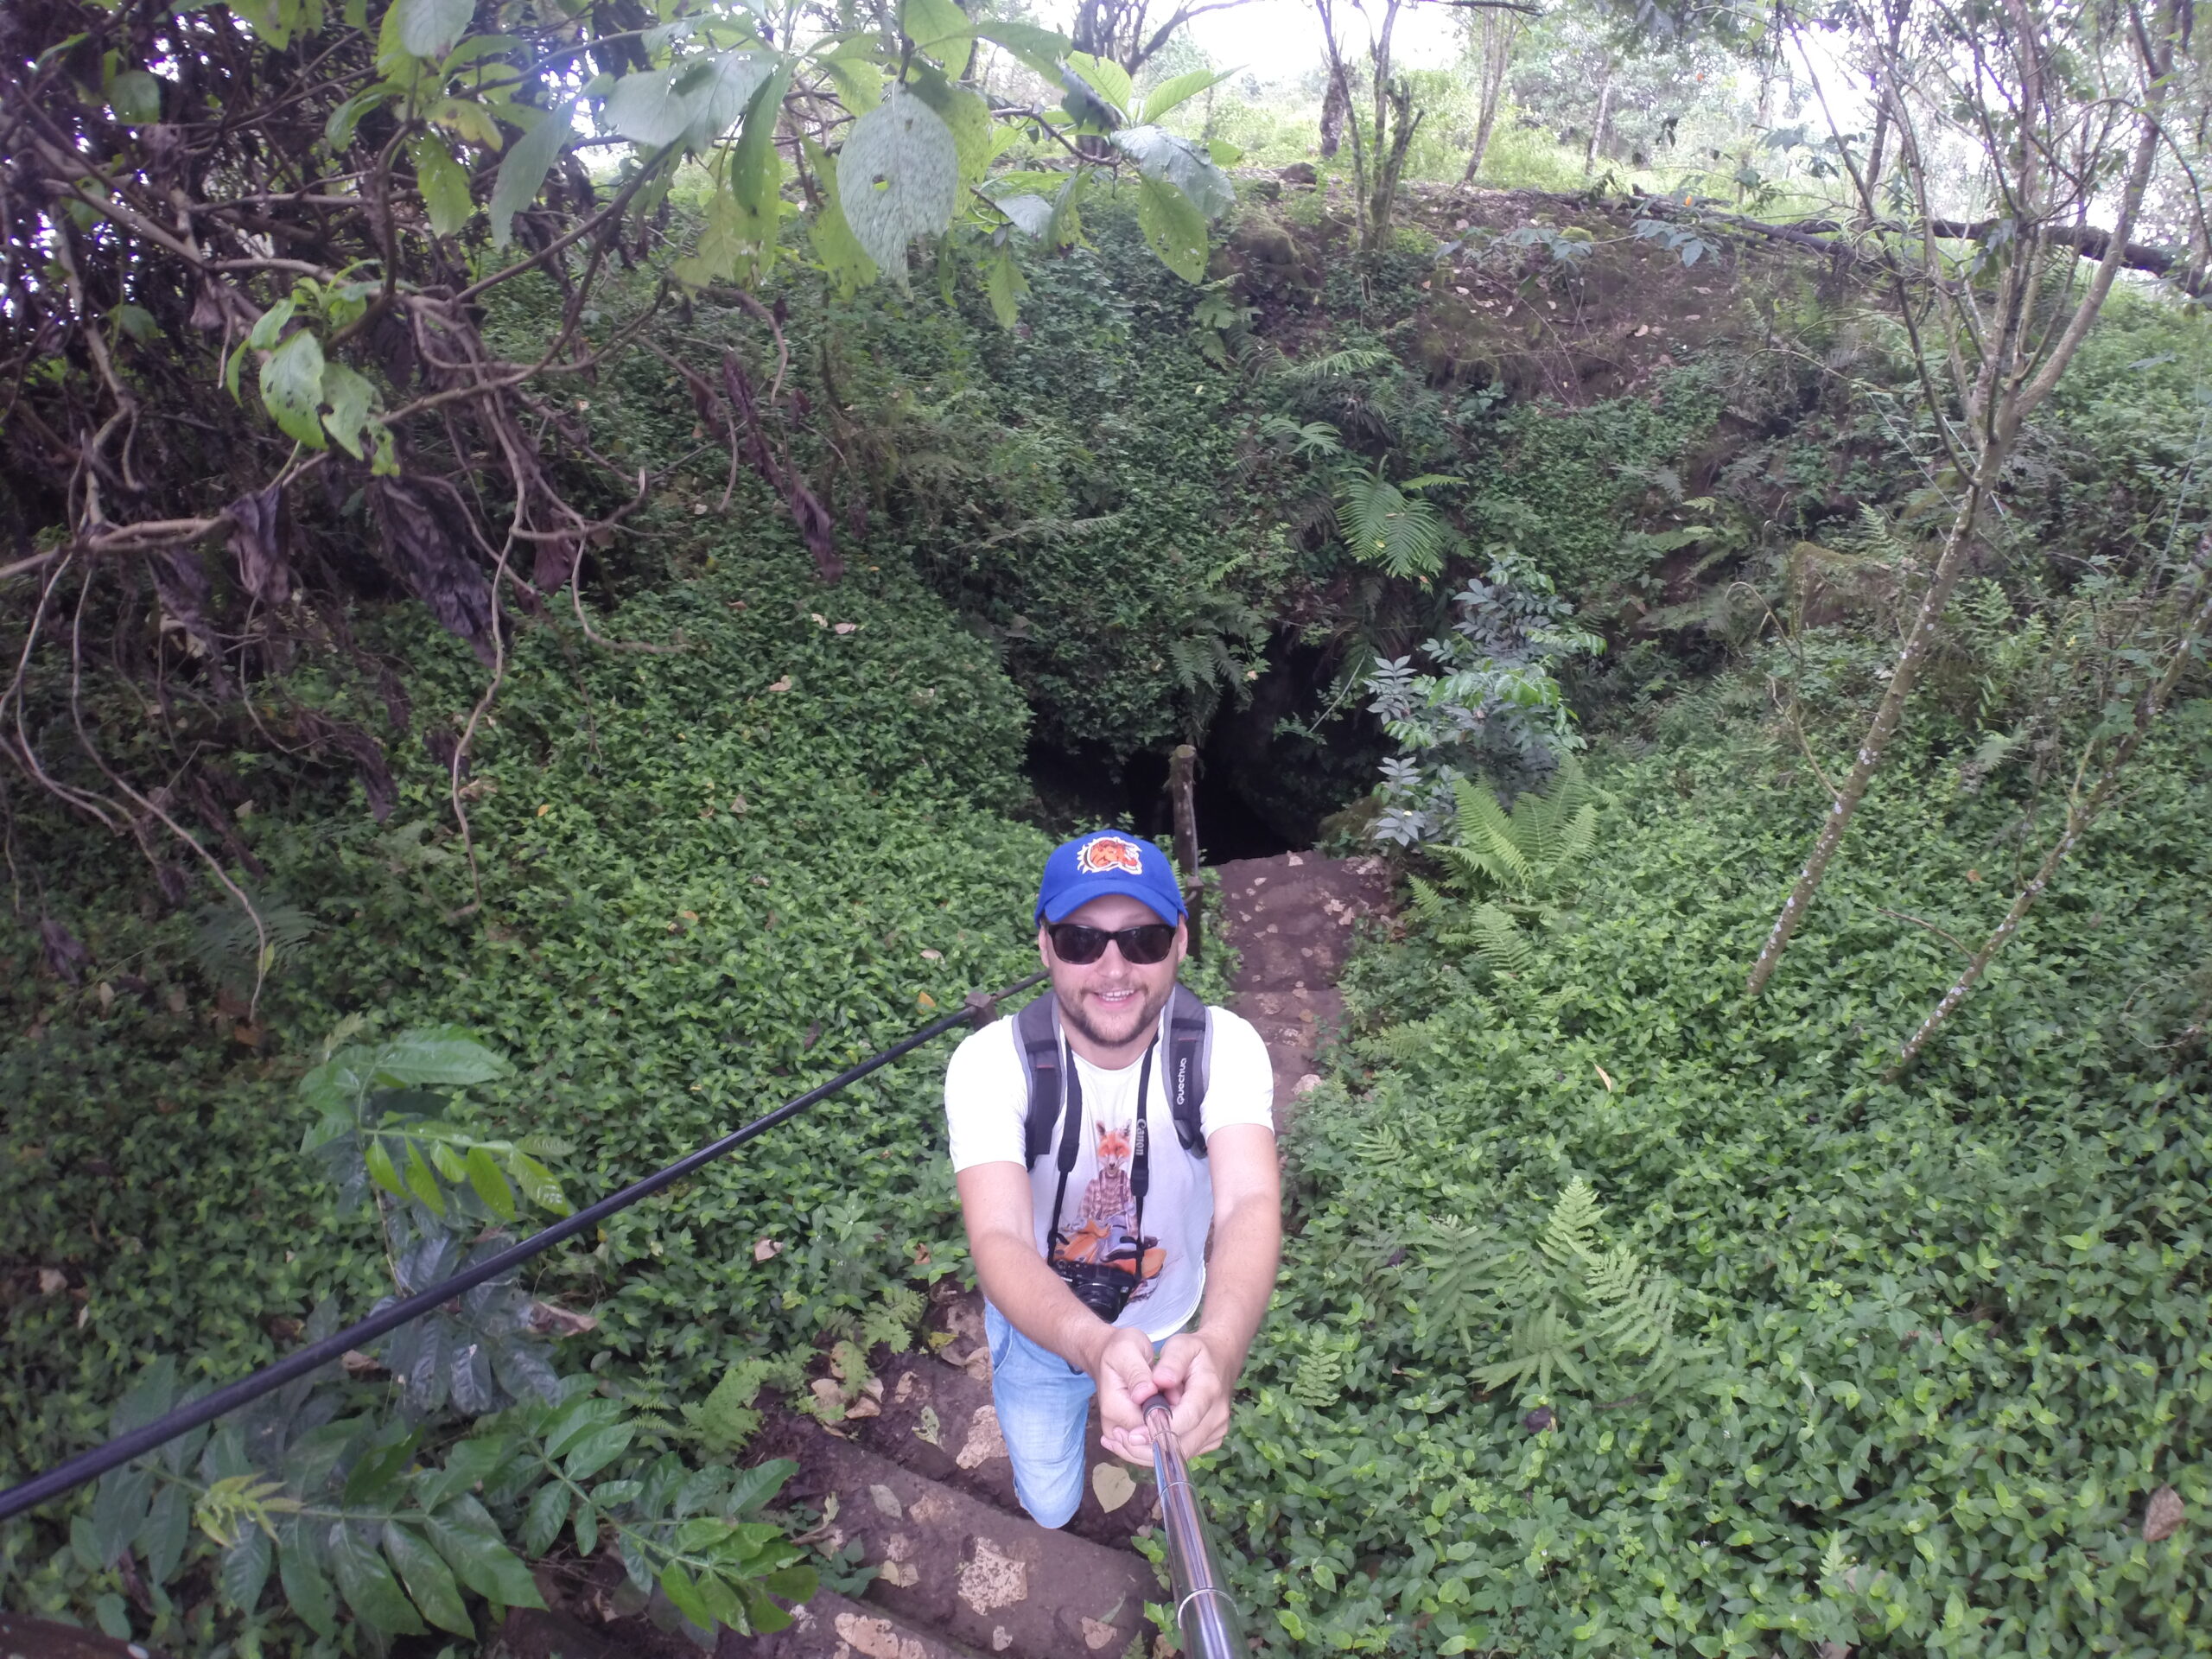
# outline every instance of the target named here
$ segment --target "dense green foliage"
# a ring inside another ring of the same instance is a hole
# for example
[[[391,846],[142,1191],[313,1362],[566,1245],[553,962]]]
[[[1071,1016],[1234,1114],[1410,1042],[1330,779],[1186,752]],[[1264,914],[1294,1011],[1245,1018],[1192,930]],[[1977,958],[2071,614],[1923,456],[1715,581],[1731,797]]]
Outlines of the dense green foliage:
[[[2203,1652],[2206,1560],[2188,1535],[2145,1541],[2145,1501],[2171,1484],[2194,1516],[2211,1501],[2212,1352],[2207,1339],[2208,1080],[2202,1038],[2186,1034],[2212,887],[2204,836],[2212,709],[2201,702],[2063,879],[2034,928],[1907,1087],[1878,1083],[1880,1060],[1944,983],[1956,956],[1898,911],[1972,935],[2016,803],[1960,791],[1930,753],[1891,774],[1807,937],[1756,1014],[1743,1007],[1739,982],[1818,800],[1796,762],[1705,699],[1687,706],[1646,753],[1615,757],[1583,894],[1515,974],[1420,937],[1363,957],[1352,991],[1367,1030],[1333,1096],[1300,1119],[1297,1239],[1251,1377],[1258,1395],[1214,1493],[1253,1561],[1242,1580],[1257,1605],[1283,1608],[1275,1644],[1381,1652],[1769,1654],[1787,1637],[1896,1653]],[[1544,1341],[1455,1263],[1503,1248],[1537,1249],[1562,1197],[1586,1180],[1606,1211],[1591,1249],[1625,1248],[1681,1287],[1658,1376],[1650,1348],[1502,1384]]]
[[[1792,1641],[1892,1652],[2172,1652],[2202,1647],[2202,1552],[2139,1536],[2145,1497],[2171,1484],[2195,1516],[2211,1503],[2202,1222],[2207,806],[2203,704],[1906,1086],[1877,1083],[1881,1065],[2031,861],[2075,742],[2126,671],[2144,544],[2188,544],[2197,506],[2203,359],[2195,327],[2151,306],[2121,311],[2023,453],[2020,526],[1949,621],[1909,754],[1878,791],[1776,989],[1747,1014],[1741,971],[1819,810],[1784,706],[1834,753],[1878,687],[1891,592],[1804,622],[1796,538],[1862,570],[1898,563],[1919,533],[1925,433],[1879,318],[1846,319],[1778,282],[1765,312],[1793,349],[1758,362],[1719,352],[1583,407],[1509,395],[1424,366],[1434,238],[1272,289],[1223,249],[1204,290],[1161,271],[1131,203],[1090,205],[1090,247],[1019,259],[1027,296],[1002,327],[983,293],[912,288],[841,296],[831,276],[792,270],[773,326],[713,289],[691,298],[665,340],[703,373],[734,350],[765,385],[788,353],[785,410],[766,429],[836,502],[845,575],[812,570],[784,496],[735,466],[669,362],[634,353],[580,389],[560,416],[626,472],[652,468],[655,490],[583,588],[613,645],[582,639],[562,606],[518,609],[496,697],[476,723],[457,829],[442,756],[486,692],[485,666],[410,600],[361,606],[356,636],[413,694],[411,724],[312,659],[262,680],[260,716],[349,719],[391,739],[397,806],[379,824],[326,764],[279,745],[223,747],[227,861],[282,926],[271,979],[250,1010],[253,941],[203,884],[165,900],[114,845],[11,797],[19,899],[0,942],[0,1479],[45,1465],[104,1433],[148,1365],[173,1358],[179,1388],[242,1375],[296,1341],[317,1311],[364,1312],[396,1277],[390,1235],[299,1154],[316,1115],[299,1094],[334,1030],[347,1041],[454,1024],[512,1059],[454,1107],[468,1139],[556,1141],[570,1200],[603,1193],[1027,970],[1036,861],[1050,843],[1022,772],[1027,746],[1120,760],[1217,726],[1299,652],[1306,677],[1272,708],[1307,722],[1314,760],[1268,786],[1342,806],[1373,775],[1366,674],[1458,621],[1492,658],[1498,627],[1603,630],[1607,647],[1530,704],[1599,738],[1593,798],[1572,779],[1516,806],[1459,782],[1459,855],[1413,867],[1431,883],[1408,938],[1376,938],[1351,986],[1360,1040],[1295,1143],[1294,1243],[1235,1438],[1206,1474],[1275,1650],[1636,1654],[1792,1652]],[[832,1417],[868,1350],[905,1345],[931,1282],[965,1268],[937,1112],[940,1051],[879,1077],[543,1261],[522,1287],[591,1320],[550,1348],[558,1402],[436,1417],[387,1491],[363,1483],[404,1537],[436,1539],[457,1458],[486,1483],[494,1528],[527,1553],[605,1540],[658,1573],[740,1461],[765,1388]],[[118,1537],[168,1549],[94,1499],[4,1535],[9,1605],[81,1617],[198,1650],[251,1631],[273,1649],[302,1638],[225,1582],[231,1545],[180,1544],[172,1605],[148,1610],[112,1568]],[[558,312],[552,285],[515,284],[489,309],[486,337],[514,353]],[[580,1375],[623,1432],[617,1460],[579,1476]],[[86,705],[125,764],[148,762],[117,683],[90,675]],[[1705,677],[1745,643],[1742,590],[1790,620],[1739,676]],[[1419,505],[1412,560],[1367,557],[1357,526]],[[1278,228],[1309,255],[1332,234],[1320,206],[1288,205]],[[744,1529],[704,1542],[782,1571],[782,1545]],[[66,732],[69,688],[41,668],[27,705]],[[1433,703],[1440,721],[1503,706],[1480,686]],[[1529,257],[1538,302],[1576,279]]]
[[[432,1017],[463,1022],[518,1059],[512,1076],[476,1080],[475,1136],[558,1136],[569,1192],[611,1191],[923,1021],[967,989],[1023,972],[1022,892],[1043,839],[992,812],[1014,797],[1023,711],[988,656],[907,577],[861,575],[824,596],[782,561],[737,557],[722,572],[625,607],[624,627],[685,648],[673,654],[582,653],[580,684],[554,632],[526,635],[467,787],[484,889],[475,899],[460,840],[440,818],[444,779],[418,748],[388,826],[279,762],[249,772],[242,833],[314,927],[273,979],[256,1025],[185,964],[183,916],[150,923],[77,895],[97,963],[168,964],[136,995],[102,979],[74,991],[15,973],[9,1069],[8,1258],[44,1272],[11,1310],[6,1471],[22,1475],[98,1435],[114,1402],[155,1355],[176,1356],[183,1382],[225,1381],[280,1351],[314,1306],[365,1313],[384,1275],[374,1227],[339,1209],[296,1147],[313,1121],[288,1097],[341,1012],[388,1033]],[[688,1439],[674,1408],[702,1400],[734,1360],[788,1353],[779,1374],[798,1388],[817,1340],[903,1334],[920,1309],[911,1292],[960,1262],[944,1175],[895,1151],[934,1136],[934,1079],[916,1062],[614,1222],[589,1252],[548,1258],[529,1279],[536,1296],[592,1307],[600,1325],[569,1357],[596,1363],[637,1422],[636,1455],[650,1459]],[[419,680],[468,696],[463,658],[400,613],[385,644],[426,655]]]

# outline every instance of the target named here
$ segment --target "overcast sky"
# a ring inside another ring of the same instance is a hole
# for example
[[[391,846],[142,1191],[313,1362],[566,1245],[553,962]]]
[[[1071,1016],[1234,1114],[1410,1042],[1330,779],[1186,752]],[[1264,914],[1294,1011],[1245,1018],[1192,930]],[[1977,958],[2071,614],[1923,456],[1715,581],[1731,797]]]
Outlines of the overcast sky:
[[[1193,40],[1221,67],[1244,67],[1268,80],[1296,76],[1322,63],[1321,29],[1311,0],[1246,0],[1246,3],[1198,17],[1187,27]],[[1410,5],[1402,12],[1393,37],[1395,61],[1411,67],[1440,67],[1455,60],[1459,53],[1456,13],[1443,6]],[[1074,9],[1068,0],[1044,0],[1038,10],[1065,29]],[[1340,29],[1358,29],[1362,16],[1347,3],[1339,5]],[[1171,0],[1154,0],[1155,13],[1171,14]]]

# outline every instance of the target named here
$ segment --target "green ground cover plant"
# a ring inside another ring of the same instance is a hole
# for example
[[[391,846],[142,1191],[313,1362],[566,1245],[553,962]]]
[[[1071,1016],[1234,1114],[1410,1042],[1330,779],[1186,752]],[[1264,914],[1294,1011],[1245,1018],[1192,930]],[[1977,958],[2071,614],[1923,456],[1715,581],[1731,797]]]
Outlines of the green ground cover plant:
[[[1745,632],[1712,597],[1742,579],[1791,617],[1796,538],[1846,561],[1910,558],[1929,435],[1903,413],[1878,320],[1777,283],[1777,344],[1754,365],[1724,347],[1588,409],[1510,400],[1417,359],[1437,237],[1408,227],[1362,270],[1325,258],[1320,283],[1247,306],[1165,271],[1135,207],[1094,196],[1088,247],[1009,255],[1026,286],[1011,327],[975,285],[837,286],[786,260],[772,325],[718,284],[690,295],[657,342],[549,409],[652,494],[588,569],[602,644],[565,615],[520,617],[457,778],[447,769],[486,667],[411,600],[365,602],[349,620],[413,696],[404,720],[328,665],[271,669],[251,712],[276,734],[219,746],[225,861],[272,922],[270,982],[257,1003],[255,938],[203,882],[180,901],[117,848],[7,798],[16,907],[0,934],[0,1480],[99,1439],[172,1358],[178,1389],[238,1376],[392,1291],[391,1235],[300,1150],[302,1081],[349,1018],[349,1042],[458,1025],[513,1069],[468,1085],[470,1144],[525,1199],[536,1136],[568,1149],[550,1162],[573,1201],[628,1181],[1033,963],[1023,918],[1048,841],[1021,772],[1032,741],[1119,760],[1198,737],[1296,644],[1350,716],[1320,730],[1346,753],[1383,747],[1350,667],[1447,628],[1500,548],[1543,574],[1562,628],[1605,630],[1544,705],[1599,742],[1599,811],[1543,883],[1449,882],[1410,938],[1376,944],[1351,987],[1363,1037],[1297,1145],[1297,1224],[1282,1300],[1257,1350],[1243,1423],[1208,1478],[1273,1650],[1640,1654],[2193,1651],[2208,1586],[2189,1531],[2144,1535],[2146,1496],[2171,1487],[2192,1517],[2208,1503],[2203,1315],[2204,705],[2162,741],[2013,951],[1906,1086],[1874,1080],[2004,894],[2037,820],[2024,730],[2047,703],[2046,734],[2081,731],[2106,683],[2065,626],[2147,544],[2187,548],[2202,525],[2202,331],[2172,308],[2115,306],[2023,452],[2020,531],[1995,550],[1950,625],[1948,654],[1916,709],[1912,753],[1756,1021],[1732,999],[1811,810],[1783,728],[1758,722],[1794,696],[1815,747],[1878,689],[1884,658],[1862,637],[1811,626],[1754,673],[1707,677]],[[456,1495],[448,1473],[498,1442],[487,1511],[522,1554],[625,1545],[695,1618],[728,1605],[676,1539],[705,1502],[781,1518],[765,1478],[730,1489],[768,1389],[833,1419],[864,1379],[868,1351],[909,1342],[927,1287],[966,1271],[940,1146],[937,1055],[878,1077],[544,1261],[517,1287],[555,1312],[553,1387],[487,1417],[448,1401],[347,1560],[388,1624],[449,1611],[438,1579],[405,1577]],[[319,1627],[283,1576],[281,1537],[253,1580],[251,1487],[172,1554],[175,1514],[86,1493],[57,1522],[4,1533],[8,1604],[194,1650],[306,1648]],[[736,352],[836,518],[842,580],[821,581],[785,496],[736,463],[682,376]],[[1451,534],[1391,569],[1347,548],[1340,473],[1383,482]],[[389,814],[291,748],[303,712],[358,723],[391,750]],[[1674,598],[1655,572],[1708,518],[1724,554],[1674,613],[1643,626],[1620,594]],[[517,281],[493,300],[485,334],[525,356],[563,296]],[[86,708],[120,761],[137,716],[115,684],[87,681]],[[37,667],[26,706],[66,753],[71,700]],[[1502,130],[1492,156],[1581,171],[1548,136]],[[617,1460],[579,1476],[564,1436],[626,1430]],[[118,1540],[173,1568],[141,1596],[114,1566]],[[1282,219],[1328,247],[1317,195],[1282,203]],[[766,1574],[781,1546],[747,1532],[730,1546]],[[1691,461],[1716,469],[1712,499],[1682,499]],[[206,1487],[245,1476],[232,1463],[179,1468]],[[328,523],[358,529],[362,503],[332,492]]]
[[[1823,915],[1755,1019],[1740,1007],[1740,976],[1789,864],[1811,794],[1796,757],[1707,699],[1646,753],[1612,749],[1596,775],[1606,794],[1579,897],[1515,969],[1422,930],[1358,963],[1351,1001],[1367,1033],[1296,1141],[1296,1232],[1278,1302],[1252,1362],[1255,1400],[1208,1490],[1247,1557],[1239,1586],[1275,1617],[1274,1651],[1751,1656],[1832,1643],[1878,1653],[2168,1655],[2206,1650],[2207,1564],[2191,1529],[2159,1525],[2153,1496],[2169,1488],[2193,1517],[2211,1500],[2212,1350],[2206,1333],[2209,1074],[2187,966],[2204,960],[2212,873],[2202,833],[2212,710],[2201,702],[2063,878],[2033,931],[1904,1086],[1880,1081],[1886,1058],[1958,960],[1935,929],[1974,934],[2017,805],[1949,788],[1929,749],[1885,781]]]
[[[1010,821],[1026,715],[993,658],[907,575],[861,572],[829,596],[786,548],[752,557],[731,537],[719,571],[625,607],[620,628],[667,652],[571,652],[550,626],[524,632],[466,784],[480,891],[445,805],[447,778],[419,744],[402,753],[394,810],[383,825],[312,769],[241,760],[243,842],[306,924],[254,1012],[189,962],[190,918],[101,902],[92,864],[41,861],[80,921],[92,976],[76,986],[10,970],[4,1200],[10,1294],[1,1474],[16,1479],[97,1439],[149,1362],[174,1362],[178,1387],[226,1382],[415,1279],[365,1211],[340,1205],[300,1143],[312,1120],[290,1097],[334,1027],[365,1042],[433,1020],[462,1023],[513,1063],[471,1081],[469,1135],[499,1165],[438,1182],[450,1201],[486,1205],[548,1187],[532,1152],[563,1145],[558,1179],[569,1198],[611,1191],[1033,962],[1021,923],[1043,835]],[[521,1287],[573,1336],[546,1351],[621,1414],[623,1463],[570,1472],[631,1481],[588,1510],[619,1529],[637,1503],[677,1527],[682,1454],[702,1449],[694,1414],[736,1361],[773,1358],[781,1385],[804,1396],[808,1368],[836,1339],[906,1340],[925,1286],[963,1260],[948,1178],[906,1150],[938,1140],[935,1074],[917,1060],[613,1223],[586,1249],[543,1259]],[[84,1615],[97,1590],[105,1624],[204,1644],[252,1608],[256,1597],[164,1544],[188,1583],[124,1604],[110,1564],[135,1525],[119,1518],[53,1568],[24,1527],[8,1529],[11,1599]],[[432,732],[467,710],[476,664],[405,610],[378,619],[373,645],[410,658]],[[693,1562],[671,1596],[689,1613],[734,1606]],[[385,1136],[403,1188],[421,1176],[404,1140]],[[18,851],[49,854],[47,823],[18,822]],[[561,1391],[542,1361],[501,1381]],[[562,1521],[509,1535],[542,1551]],[[39,946],[19,931],[6,948],[19,969]],[[563,1516],[580,1549],[599,1522]]]

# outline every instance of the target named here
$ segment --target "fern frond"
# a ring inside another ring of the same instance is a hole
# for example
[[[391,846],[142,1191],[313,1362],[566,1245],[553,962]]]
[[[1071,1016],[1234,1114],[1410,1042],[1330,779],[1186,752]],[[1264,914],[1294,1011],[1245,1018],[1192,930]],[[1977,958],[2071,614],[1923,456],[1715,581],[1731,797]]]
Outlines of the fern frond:
[[[1408,1150],[1402,1135],[1395,1127],[1386,1125],[1364,1128],[1354,1141],[1354,1154],[1362,1163],[1386,1166],[1402,1164],[1406,1160]]]
[[[1548,1388],[1554,1373],[1559,1372],[1579,1388],[1587,1388],[1586,1377],[1578,1359],[1579,1337],[1556,1303],[1537,1307],[1516,1326],[1508,1359],[1478,1370],[1472,1374],[1484,1389],[1493,1391],[1532,1375],[1540,1389]]]
[[[1434,506],[1423,500],[1411,499],[1377,473],[1351,473],[1339,486],[1339,524],[1348,545],[1360,562],[1381,567],[1392,576],[1402,578],[1433,576],[1442,571],[1449,528]]]
[[[1292,386],[1315,386],[1396,365],[1395,358],[1387,349],[1349,348],[1303,362],[1287,363],[1276,372],[1275,378]]]
[[[1583,1178],[1575,1177],[1556,1202],[1539,1244],[1545,1255],[1562,1268],[1580,1268],[1599,1259],[1595,1246],[1597,1224],[1604,1211],[1593,1190]]]
[[[1487,902],[1476,907],[1469,916],[1468,934],[1482,960],[1495,971],[1516,974],[1526,970],[1535,958],[1529,938],[1507,912]]]
[[[1453,919],[1453,910],[1450,902],[1435,887],[1418,875],[1409,877],[1413,893],[1413,906],[1415,915],[1421,922],[1433,929],[1441,930]]]
[[[1306,1353],[1301,1359],[1288,1388],[1292,1397],[1300,1403],[1319,1411],[1332,1408],[1340,1398],[1343,1368],[1341,1358],[1333,1352],[1319,1350]]]
[[[1562,757],[1546,791],[1525,791],[1516,801],[1512,815],[1512,834],[1543,887],[1550,887],[1574,861],[1570,858],[1570,827],[1593,795],[1577,760],[1569,753]]]
[[[1514,1279],[1512,1253],[1502,1250],[1486,1229],[1462,1224],[1455,1217],[1424,1219],[1409,1231],[1408,1243],[1416,1252],[1424,1278],[1422,1311],[1429,1319],[1454,1327],[1463,1342],[1468,1341],[1476,1320],[1493,1317],[1499,1301]]]
[[[1584,1286],[1589,1300],[1602,1310],[1629,1302],[1634,1296],[1641,1274],[1640,1260],[1631,1247],[1618,1246],[1588,1261]]]
[[[1632,1253],[1624,1249],[1615,1254],[1628,1256],[1632,1279],[1624,1293],[1614,1297],[1593,1324],[1592,1335],[1613,1358],[1653,1355],[1671,1344],[1681,1295],[1680,1284],[1664,1274],[1646,1274],[1637,1269]]]
[[[1455,778],[1452,785],[1457,807],[1457,839],[1452,847],[1503,886],[1525,892],[1535,874],[1511,820],[1487,788]]]
[[[257,933],[252,915],[237,904],[224,902],[206,906],[196,915],[188,950],[208,980],[225,986],[251,981],[258,952],[264,948],[262,935]],[[318,929],[315,917],[287,902],[266,900],[257,903],[269,954],[267,967],[272,970],[289,962]]]
[[[1355,1052],[1363,1058],[1395,1065],[1408,1065],[1422,1059],[1434,1050],[1437,1026],[1434,1019],[1398,1023],[1356,1041]]]

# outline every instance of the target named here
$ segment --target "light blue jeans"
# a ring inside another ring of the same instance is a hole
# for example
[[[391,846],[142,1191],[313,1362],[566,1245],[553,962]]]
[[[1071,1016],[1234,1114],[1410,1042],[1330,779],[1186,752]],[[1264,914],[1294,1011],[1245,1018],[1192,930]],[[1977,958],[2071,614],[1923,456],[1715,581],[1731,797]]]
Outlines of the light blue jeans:
[[[1086,1422],[1096,1385],[1090,1376],[1021,1334],[991,1304],[985,1303],[985,1328],[991,1363],[994,1403],[1012,1465],[1017,1497],[1037,1523],[1051,1529],[1065,1526],[1078,1508],[1084,1485]]]

